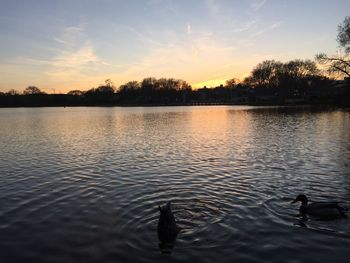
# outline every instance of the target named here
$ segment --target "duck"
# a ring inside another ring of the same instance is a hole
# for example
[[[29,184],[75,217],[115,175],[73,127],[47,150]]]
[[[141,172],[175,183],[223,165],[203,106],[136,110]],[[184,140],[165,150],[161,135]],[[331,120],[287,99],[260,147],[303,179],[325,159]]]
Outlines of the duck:
[[[314,217],[316,217],[324,219],[331,219],[343,217],[346,217],[345,211],[346,213],[349,209],[338,205],[341,203],[337,201],[323,202],[317,202],[309,203],[308,205],[308,199],[305,194],[300,194],[292,201],[292,205],[293,204],[297,202],[301,202],[301,205],[299,209],[301,215],[304,216],[308,215]]]
[[[158,205],[160,213],[158,224],[158,237],[160,242],[164,244],[168,243],[172,243],[175,241],[180,229],[177,225],[174,214],[173,213],[171,209],[171,203],[169,200],[166,205],[162,206],[163,207],[159,206]]]

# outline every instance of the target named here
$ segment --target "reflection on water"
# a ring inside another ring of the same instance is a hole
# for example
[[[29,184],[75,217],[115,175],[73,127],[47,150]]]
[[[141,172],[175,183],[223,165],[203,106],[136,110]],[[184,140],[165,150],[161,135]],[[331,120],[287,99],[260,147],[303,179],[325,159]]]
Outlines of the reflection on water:
[[[300,193],[306,194],[314,201],[334,198],[350,206],[350,175],[348,170],[350,157],[350,112],[338,110],[323,110],[275,108],[233,107],[214,107],[102,108],[60,108],[0,109],[0,262],[161,262],[165,259],[177,262],[201,261],[208,262],[283,262],[349,262],[350,228],[349,218],[334,221],[300,220],[297,207],[289,204]],[[172,200],[172,209],[180,229],[172,255],[160,254],[157,232],[159,213],[158,205],[162,205]]]

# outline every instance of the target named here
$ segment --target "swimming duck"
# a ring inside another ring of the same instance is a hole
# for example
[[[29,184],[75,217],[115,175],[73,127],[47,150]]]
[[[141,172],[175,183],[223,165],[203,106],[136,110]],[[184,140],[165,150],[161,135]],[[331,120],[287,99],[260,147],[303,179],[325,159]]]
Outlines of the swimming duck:
[[[339,202],[315,202],[308,204],[308,199],[305,194],[301,194],[296,197],[294,201],[292,201],[292,204],[300,201],[301,205],[299,209],[301,215],[304,215],[302,216],[308,215],[321,218],[333,218],[346,217],[345,212],[349,210],[346,208],[339,206]]]
[[[158,223],[158,237],[161,243],[170,243],[174,242],[176,238],[179,231],[175,218],[171,210],[171,202],[170,201],[163,207],[159,206],[160,215]]]

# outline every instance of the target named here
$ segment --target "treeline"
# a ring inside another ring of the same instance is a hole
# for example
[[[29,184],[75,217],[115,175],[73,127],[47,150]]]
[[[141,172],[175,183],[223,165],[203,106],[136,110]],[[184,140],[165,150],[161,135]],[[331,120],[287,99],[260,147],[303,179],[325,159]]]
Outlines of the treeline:
[[[320,54],[316,55],[316,61],[325,66],[328,73],[327,76],[323,75],[314,61],[297,59],[284,63],[273,60],[267,60],[260,63],[252,70],[251,74],[242,81],[234,78],[227,81],[225,85],[213,88],[205,87],[195,90],[184,80],[167,79],[145,78],[142,82],[131,81],[116,88],[110,79],[106,80],[104,84],[86,91],[73,90],[65,94],[47,94],[34,86],[27,87],[21,94],[14,90],[4,93],[0,91],[0,107],[31,106],[72,106],[95,105],[182,105],[205,104],[240,104],[263,105],[308,104],[333,104],[350,106],[350,17],[346,17],[338,27],[338,34],[337,39],[341,52],[335,55]],[[344,77],[344,80],[332,79],[326,76]]]
[[[268,60],[258,64],[252,71],[251,74],[240,83],[236,84],[235,80],[228,80],[227,86],[236,87],[236,92],[242,96],[248,91],[250,99],[249,102],[253,104],[278,104],[282,105],[287,104],[349,104],[349,87],[350,83],[348,78],[341,81],[330,78],[322,75],[315,62],[310,60],[303,60],[297,59],[284,63],[273,60]]]
[[[42,91],[38,88],[34,86],[29,86],[21,94],[14,90],[4,93],[0,93],[0,106],[5,107],[26,106],[24,107],[37,106],[95,106],[102,105],[106,106],[121,105],[175,105],[187,103],[187,96],[191,96],[192,88],[186,81],[181,80],[161,78],[162,79],[150,78],[146,78],[141,82],[131,81],[121,86],[117,89],[110,79],[106,80],[104,84],[86,91],[74,90],[70,91],[66,94],[48,94]]]
[[[116,88],[110,79],[106,80],[104,84],[86,91],[73,90],[65,94],[47,94],[34,86],[27,87],[21,94],[13,90],[5,93],[0,93],[0,107],[11,107],[22,106],[26,107],[37,106],[96,106],[101,105],[105,106],[124,105],[185,105],[208,104],[239,104],[262,105],[309,104],[332,104],[349,105],[350,97],[350,83],[349,78],[342,81],[331,79],[322,75],[315,62],[308,60],[294,60],[284,63],[273,60],[266,60],[259,64],[252,70],[251,74],[242,81],[234,78],[229,80],[223,85],[213,88],[204,87],[199,89],[194,89],[184,80],[161,78],[145,78],[141,82],[131,81]]]

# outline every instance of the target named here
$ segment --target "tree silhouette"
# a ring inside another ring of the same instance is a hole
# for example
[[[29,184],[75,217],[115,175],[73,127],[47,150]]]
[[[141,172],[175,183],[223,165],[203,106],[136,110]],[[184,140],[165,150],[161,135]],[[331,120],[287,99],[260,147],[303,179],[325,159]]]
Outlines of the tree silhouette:
[[[321,53],[316,55],[316,60],[321,64],[328,66],[328,74],[334,74],[340,76],[345,76],[350,77],[350,17],[346,17],[343,22],[343,23],[338,26],[338,33],[337,40],[341,49],[337,55],[329,56],[325,53]]]
[[[252,70],[251,75],[244,80],[244,83],[253,87],[260,88],[264,87],[267,88],[276,88],[279,84],[279,77],[278,79],[281,69],[282,71],[283,64],[280,62],[273,60],[267,60],[260,63]]]
[[[0,106],[4,107],[23,106],[78,106],[82,105],[91,106],[111,106],[124,105],[128,106],[139,105],[177,105],[210,104],[232,104],[278,105],[292,102],[329,104],[348,105],[349,94],[343,89],[334,88],[333,83],[329,78],[321,75],[314,61],[296,59],[284,63],[273,60],[266,60],[254,67],[250,75],[241,82],[237,79],[233,78],[226,81],[226,85],[221,85],[214,88],[204,88],[193,90],[186,81],[172,78],[163,78],[157,79],[152,77],[146,78],[141,81],[129,81],[116,89],[112,81],[108,78],[104,84],[86,91],[72,90],[65,94],[46,94],[34,86],[27,87],[22,95],[14,90],[4,93],[0,93]],[[342,87],[345,83],[338,83]]]
[[[338,27],[338,33],[337,40],[341,47],[345,49],[345,52],[350,53],[350,17],[346,17],[343,22],[343,24],[340,24]]]
[[[105,82],[105,86],[106,86],[110,87],[114,89],[115,87],[111,79],[106,79]]]
[[[40,94],[44,94],[44,92],[43,92],[38,88],[35,86],[28,86],[23,92],[24,95],[31,95]]]
[[[10,90],[4,94],[11,96],[19,95],[19,92],[13,89]]]
[[[112,104],[115,99],[115,88],[111,80],[107,78],[104,85],[100,85],[99,87],[95,88],[93,88],[85,92],[84,95],[85,96],[87,101],[86,102],[90,104]]]
[[[226,80],[226,87],[231,88],[235,88],[235,87],[239,82],[240,81],[236,78],[231,78],[233,79]]]
[[[317,67],[316,63],[310,60],[304,60],[296,59],[283,64],[282,70],[283,71],[279,74],[287,76],[290,80],[300,80],[304,79],[309,76],[319,75],[319,70]]]
[[[83,91],[77,90],[71,90],[73,91],[70,91],[66,94],[70,95],[77,96],[81,96],[85,93]]]

